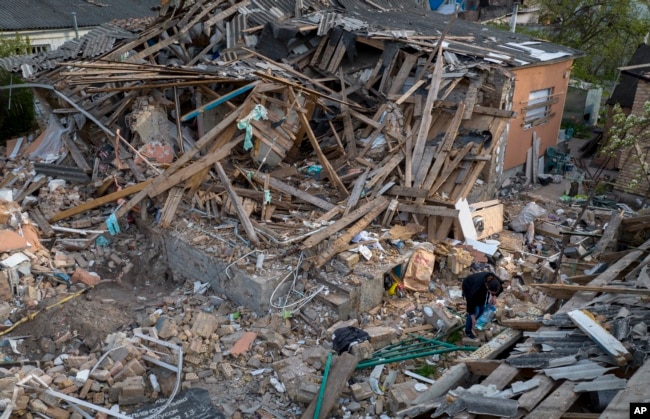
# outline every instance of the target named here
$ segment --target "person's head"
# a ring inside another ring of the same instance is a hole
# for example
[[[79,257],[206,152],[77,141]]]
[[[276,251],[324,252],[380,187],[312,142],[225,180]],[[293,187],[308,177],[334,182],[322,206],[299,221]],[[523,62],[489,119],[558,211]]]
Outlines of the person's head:
[[[497,277],[493,275],[489,275],[486,279],[486,287],[489,293],[494,296],[498,295],[501,290],[501,284]]]

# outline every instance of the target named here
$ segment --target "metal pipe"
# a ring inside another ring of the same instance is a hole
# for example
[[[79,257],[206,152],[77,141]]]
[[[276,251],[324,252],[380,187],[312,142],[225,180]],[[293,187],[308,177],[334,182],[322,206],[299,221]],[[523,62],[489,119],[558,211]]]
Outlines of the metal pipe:
[[[313,418],[318,419],[319,417],[322,404],[322,400],[323,400],[329,373],[331,362],[332,357],[332,353],[330,352],[327,360],[324,372],[323,378],[319,392],[317,403],[315,409]]]
[[[76,12],[72,12],[74,27],[75,35],[75,39],[78,40],[79,38],[78,29],[78,25],[77,21]]]

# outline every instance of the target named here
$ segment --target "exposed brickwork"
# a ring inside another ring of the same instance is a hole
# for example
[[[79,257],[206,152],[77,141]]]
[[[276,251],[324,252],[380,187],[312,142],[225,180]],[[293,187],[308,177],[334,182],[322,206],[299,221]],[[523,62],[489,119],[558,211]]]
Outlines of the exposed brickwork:
[[[632,189],[629,188],[633,181],[641,171],[641,165],[633,154],[631,149],[629,150],[624,150],[619,157],[618,164],[620,171],[616,179],[615,189],[621,191],[640,195],[644,195],[649,190],[650,186],[647,181],[645,176],[640,176],[636,187]],[[639,79],[631,114],[641,114],[643,111],[643,107],[646,102],[650,101],[650,84]],[[642,150],[650,146],[650,140],[639,145]]]

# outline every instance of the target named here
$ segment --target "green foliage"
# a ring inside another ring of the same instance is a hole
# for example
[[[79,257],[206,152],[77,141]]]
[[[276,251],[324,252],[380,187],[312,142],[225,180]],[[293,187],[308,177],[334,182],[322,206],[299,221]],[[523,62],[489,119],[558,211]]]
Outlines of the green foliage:
[[[588,126],[585,122],[580,120],[574,116],[570,118],[565,120],[563,118],[562,122],[561,127],[567,131],[572,130],[572,136],[576,138],[587,138],[591,135],[592,127]]]
[[[609,137],[607,142],[599,151],[600,155],[613,157],[620,151],[629,150],[632,159],[639,167],[632,180],[627,188],[628,193],[634,191],[643,179],[650,185],[650,174],[648,160],[650,157],[648,144],[650,144],[650,102],[645,102],[642,113],[638,115],[632,114],[626,116],[619,104],[614,105],[612,115],[612,125],[609,131]]]
[[[534,0],[542,8],[540,22],[546,25],[544,30],[549,41],[584,51],[587,56],[576,60],[573,75],[584,80],[594,82],[604,79],[615,79],[619,67],[625,64],[650,30],[650,21],[647,7],[639,2],[632,2],[627,0],[541,0]]]
[[[423,365],[416,369],[415,368],[415,373],[416,373],[425,377],[435,377],[435,376],[437,372],[437,368],[435,365],[423,364]]]
[[[17,33],[14,39],[10,39],[8,38],[4,39],[0,39],[0,57],[6,57],[16,55],[25,55],[31,53],[31,48],[29,38],[22,39]]]
[[[35,120],[34,101],[33,96],[30,90],[25,88],[13,88],[9,89],[0,90],[0,144],[2,144],[8,139],[23,135],[27,133],[35,128]],[[28,37],[23,39],[17,34],[15,38],[11,39],[0,39],[0,57],[5,57],[13,55],[27,54],[31,51]],[[0,86],[16,85],[24,83],[19,77],[4,70],[0,69]]]

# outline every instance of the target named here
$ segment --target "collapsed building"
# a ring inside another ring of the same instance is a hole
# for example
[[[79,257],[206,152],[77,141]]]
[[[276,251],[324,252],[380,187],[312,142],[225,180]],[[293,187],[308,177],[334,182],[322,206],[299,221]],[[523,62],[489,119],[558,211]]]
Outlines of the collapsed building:
[[[206,287],[260,317],[269,312],[300,316],[322,335],[323,317],[359,327],[360,320],[382,315],[388,283],[401,278],[423,241],[456,280],[479,260],[487,263],[499,245],[481,240],[502,232],[504,208],[495,198],[500,185],[509,124],[514,117],[515,68],[579,55],[576,51],[429,12],[395,1],[364,3],[339,0],[333,5],[316,2],[270,2],[247,0],[236,2],[196,2],[178,10],[168,4],[158,21],[136,33],[109,24],[53,52],[1,60],[0,65],[27,78],[49,123],[37,138],[21,138],[7,143],[7,157],[31,162],[10,167],[0,186],[12,190],[10,201],[20,203],[45,239],[75,251],[76,257],[56,256],[55,267],[70,270],[74,281],[92,287],[103,281],[85,271],[91,268],[78,255],[136,226],[147,236],[121,245],[127,254],[146,241],[160,247],[168,275],[178,284],[195,283],[196,307],[218,307],[222,302],[199,297]],[[236,375],[219,348],[228,345],[227,357],[246,354],[259,334],[265,347],[249,364],[260,375],[271,361],[264,350],[279,351],[287,358],[272,365],[278,377],[266,380],[299,403],[310,404],[319,392],[317,371],[326,363],[326,351],[311,350],[299,360],[285,349],[291,344],[265,323],[258,332],[235,333],[234,317],[205,312],[176,319],[174,308],[187,308],[184,298],[166,298],[167,311],[150,313],[131,337],[112,333],[106,341],[112,355],[68,360],[66,367],[90,371],[91,384],[65,382],[59,390],[78,392],[79,398],[93,397],[94,404],[132,405],[154,398],[142,379],[146,362],[182,374],[174,355],[186,351],[193,366],[211,360],[209,368],[185,371],[184,388],[215,371],[229,379]],[[508,368],[482,362],[481,356],[493,359],[523,336],[514,323],[448,374],[418,398],[415,382],[405,381],[390,391],[390,412],[397,417],[434,411],[452,416],[463,411],[488,414],[496,412],[483,404],[460,392],[449,406],[436,399],[467,379],[471,366],[511,378],[497,390],[502,390],[526,368],[572,365],[578,361],[516,358]],[[373,346],[354,349],[367,358],[397,338],[395,330],[376,326],[370,333]],[[330,409],[358,363],[342,358],[334,366],[342,369],[326,399]],[[579,398],[554,382],[541,380],[521,392],[538,392],[526,406],[531,411],[552,390]],[[403,286],[419,300],[419,293],[443,294],[429,274]],[[17,269],[27,260],[20,257],[5,263],[15,284],[40,272]],[[320,319],[299,312],[309,301],[320,301],[329,308]],[[117,281],[135,267],[111,254]],[[380,394],[368,382],[354,390],[359,402]],[[173,398],[180,386],[172,378],[153,392]],[[52,262],[45,249],[25,256],[34,266]],[[529,308],[529,314],[542,317],[552,304],[537,292],[538,309]],[[416,308],[409,299],[394,306],[406,314]],[[433,329],[433,325],[407,326],[405,334]],[[154,357],[148,345],[166,346],[163,357]],[[81,239],[57,238],[58,232],[91,235]],[[27,248],[26,239],[2,251],[9,253]],[[17,207],[9,205],[8,218],[20,224]],[[510,400],[501,406],[509,414],[519,410]],[[441,315],[446,330],[460,322]],[[45,389],[49,383],[30,376],[30,383]],[[113,381],[121,383],[104,391],[99,383]],[[576,348],[588,347],[589,338],[582,337]],[[55,339],[64,346],[72,337]],[[308,367],[291,369],[309,359]],[[541,326],[539,318],[525,322]],[[180,339],[174,345],[160,339]],[[512,250],[526,254],[520,245]],[[49,392],[55,398],[66,392]]]

